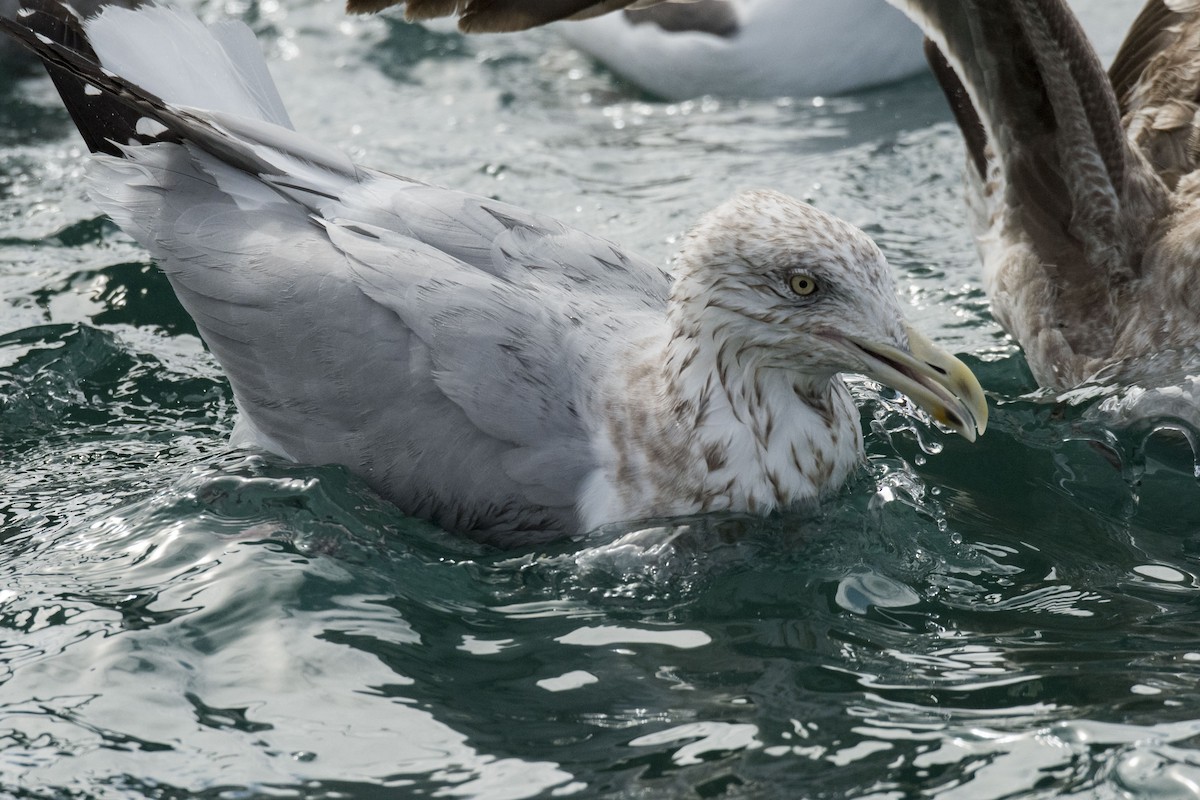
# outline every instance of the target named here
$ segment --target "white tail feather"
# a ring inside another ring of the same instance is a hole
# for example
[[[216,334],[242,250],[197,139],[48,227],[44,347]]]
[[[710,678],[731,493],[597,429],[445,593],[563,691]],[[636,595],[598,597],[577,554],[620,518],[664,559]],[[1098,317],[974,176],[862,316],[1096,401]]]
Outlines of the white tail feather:
[[[252,32],[243,23],[229,21],[209,28],[189,14],[158,6],[144,6],[134,10],[111,6],[84,22],[86,34],[103,67],[171,104],[198,108],[266,121],[289,128],[293,128]]]

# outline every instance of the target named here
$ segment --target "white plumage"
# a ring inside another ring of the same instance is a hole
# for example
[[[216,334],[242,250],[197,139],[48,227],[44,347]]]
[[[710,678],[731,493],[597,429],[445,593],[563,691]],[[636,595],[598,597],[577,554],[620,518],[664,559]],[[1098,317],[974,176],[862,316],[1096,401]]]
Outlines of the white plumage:
[[[668,7],[663,4],[642,12],[617,12],[587,20],[558,23],[555,27],[564,38],[602,62],[619,75],[665,99],[684,99],[708,94],[739,97],[803,96],[837,94],[898,80],[926,70],[919,29],[881,0],[718,0],[736,21],[735,27],[722,34],[705,31],[706,3],[678,4],[672,15],[683,18],[680,29],[666,29],[654,20]]]

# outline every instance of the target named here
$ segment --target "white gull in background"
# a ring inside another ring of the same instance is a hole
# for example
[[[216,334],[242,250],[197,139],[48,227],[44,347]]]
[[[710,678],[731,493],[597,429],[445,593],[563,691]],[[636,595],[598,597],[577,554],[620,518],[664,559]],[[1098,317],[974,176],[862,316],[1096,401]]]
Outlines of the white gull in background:
[[[661,3],[641,10],[627,10],[581,21],[558,24],[554,28],[573,45],[602,62],[620,76],[662,98],[676,100],[708,94],[736,97],[803,96],[837,94],[898,80],[926,70],[920,46],[921,32],[884,0],[699,0],[691,3]]]
[[[619,521],[726,509],[761,513],[821,497],[841,485],[863,457],[858,414],[839,372],[863,372],[907,394],[942,422],[972,440],[985,427],[987,410],[977,380],[962,363],[905,326],[888,265],[874,243],[858,229],[798,201],[769,191],[746,192],[704,217],[687,238],[672,276],[612,244],[520,208],[354,165],[340,152],[294,132],[250,31],[234,21],[207,28],[189,14],[164,8],[108,9],[73,33],[74,19],[50,6],[2,26],[42,56],[94,156],[87,183],[96,203],[154,255],[231,382],[240,417],[235,437],[299,462],[343,464],[406,512],[497,544],[523,544]]]
[[[562,0],[547,3],[528,0],[451,0],[410,0],[404,6],[409,19],[423,19],[458,12],[462,30],[472,32],[517,30],[569,17],[574,20],[554,27],[563,37],[625,79],[666,100],[686,99],[708,94],[735,97],[805,96],[840,93],[899,80],[927,69],[921,50],[921,32],[884,0],[694,0],[690,2],[637,3],[632,0]],[[354,12],[375,11],[398,0],[350,0],[347,7]]]
[[[1200,95],[1200,3],[1195,0],[1149,0],[1107,74],[1071,11],[1062,0],[895,0],[922,26],[931,41],[930,57],[963,131],[968,153],[968,204],[983,264],[984,282],[997,319],[1020,344],[1039,384],[1064,391],[1083,384],[1166,386],[1166,390],[1136,397],[1136,407],[1121,410],[1131,416],[1174,415],[1200,424],[1194,377],[1200,364]]]
[[[684,99],[706,94],[748,97],[800,96],[841,93],[894,81],[925,71],[920,31],[882,0],[549,0],[346,0],[351,13],[369,13],[401,4],[409,21],[456,15],[460,30],[467,33],[516,31],[569,19],[555,28],[568,40],[632,82],[666,99]],[[1073,0],[1072,4],[1094,36],[1103,57],[1110,58],[1120,42],[1112,37],[1113,19],[1122,17],[1129,0]]]

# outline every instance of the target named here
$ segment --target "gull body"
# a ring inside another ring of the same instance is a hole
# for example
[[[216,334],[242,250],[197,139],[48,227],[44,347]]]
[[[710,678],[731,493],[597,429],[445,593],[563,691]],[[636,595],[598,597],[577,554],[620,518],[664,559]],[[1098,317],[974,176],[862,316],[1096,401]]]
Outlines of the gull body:
[[[677,100],[709,94],[738,97],[804,96],[838,94],[902,79],[926,70],[919,30],[883,0],[705,0],[695,3],[661,4],[643,10],[618,12],[586,20],[555,25],[564,38],[629,81],[664,99]]]
[[[575,0],[547,3],[520,0],[448,2],[437,0],[409,0],[404,7],[410,20],[456,13],[463,31],[510,31],[570,18],[555,28],[564,38],[629,81],[662,98],[676,100],[708,95],[740,97],[804,96],[842,93],[898,80],[925,70],[920,31],[883,0],[694,0],[690,2],[654,2]],[[387,0],[349,0],[350,11],[372,11],[393,4]]]
[[[939,420],[972,439],[987,423],[982,393],[967,368],[904,325],[887,263],[862,231],[800,202],[771,191],[745,192],[703,218],[688,236],[671,274],[607,242],[521,208],[355,165],[339,152],[294,132],[250,31],[236,22],[207,27],[186,13],[165,8],[111,9],[81,23],[51,6],[1,26],[42,57],[93,155],[88,190],[99,207],[153,254],[229,378],[240,416],[234,438],[300,462],[343,464],[406,512],[502,546],[542,541],[611,522],[722,509],[761,512],[817,499],[839,487],[862,457],[861,431],[840,371],[863,372],[906,392]]]

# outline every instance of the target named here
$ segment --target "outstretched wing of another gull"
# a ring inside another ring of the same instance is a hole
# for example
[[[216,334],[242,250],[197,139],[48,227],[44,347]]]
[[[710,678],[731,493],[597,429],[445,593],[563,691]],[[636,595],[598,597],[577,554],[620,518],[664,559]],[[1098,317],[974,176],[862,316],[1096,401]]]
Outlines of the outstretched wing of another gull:
[[[1022,346],[1035,377],[1044,386],[1065,390],[1095,378],[1122,383],[1142,380],[1195,359],[1200,331],[1200,207],[1197,203],[1197,173],[1200,5],[1190,0],[1149,0],[1107,75],[1064,0],[891,0],[925,30],[931,60],[963,131],[968,151],[968,203],[983,263],[985,285],[998,319]]]

